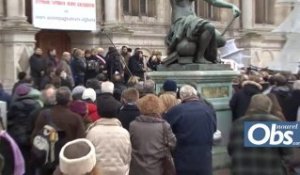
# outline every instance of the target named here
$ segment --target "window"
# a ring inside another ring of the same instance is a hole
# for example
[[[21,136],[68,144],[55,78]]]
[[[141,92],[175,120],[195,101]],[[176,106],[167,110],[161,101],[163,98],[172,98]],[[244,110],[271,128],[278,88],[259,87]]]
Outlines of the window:
[[[125,15],[138,16],[144,16],[155,17],[156,15],[156,0],[123,0],[123,11]]]
[[[274,24],[274,12],[275,0],[255,0],[255,23],[260,24]]]
[[[195,3],[195,11],[197,15],[201,17],[206,19],[210,19],[214,21],[219,21],[221,19],[220,16],[220,9],[216,7],[214,7],[206,2],[202,0],[196,0]]]

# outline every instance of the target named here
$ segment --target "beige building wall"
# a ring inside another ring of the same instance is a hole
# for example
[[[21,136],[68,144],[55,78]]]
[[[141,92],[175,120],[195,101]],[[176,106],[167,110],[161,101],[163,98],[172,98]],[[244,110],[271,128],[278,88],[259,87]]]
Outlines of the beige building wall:
[[[141,47],[145,54],[150,55],[152,50],[159,50],[166,54],[164,39],[170,25],[171,13],[170,5],[168,0],[151,0],[155,2],[155,15],[151,17],[143,16],[132,16],[123,12],[123,0],[96,0],[97,6],[97,26],[99,31],[87,32],[67,32],[71,39],[71,47],[82,48],[88,48],[100,46],[106,48],[112,45],[104,33],[98,32],[103,28],[119,49],[123,45],[127,45],[132,48]],[[256,24],[255,17],[259,10],[254,4],[258,1],[266,1],[275,2],[275,0],[229,0],[240,8],[242,12],[242,16],[236,20],[225,36],[228,39],[236,38],[238,47],[245,49],[244,53],[251,56],[249,63],[256,66],[266,67],[271,60],[278,54],[285,41],[285,37],[279,34],[270,33],[272,30],[283,21],[290,11],[292,7],[275,5],[266,7],[269,11],[273,9],[271,17],[274,22],[273,24]],[[0,81],[4,83],[7,88],[11,87],[16,80],[18,71],[28,71],[28,57],[32,54],[35,43],[35,34],[40,30],[33,27],[27,22],[25,12],[25,0],[0,0],[0,51],[1,55],[0,60]],[[232,11],[229,9],[222,9],[218,11],[219,19],[211,22],[222,32],[232,17]],[[265,9],[259,11],[266,11]]]

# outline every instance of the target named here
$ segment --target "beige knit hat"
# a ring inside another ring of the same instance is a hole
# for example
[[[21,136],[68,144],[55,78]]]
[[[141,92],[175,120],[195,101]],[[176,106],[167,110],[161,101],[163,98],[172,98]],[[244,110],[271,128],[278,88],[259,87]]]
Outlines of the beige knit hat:
[[[96,155],[95,148],[91,142],[89,140],[85,139],[78,139],[73,141],[69,142],[65,145],[63,147],[60,152],[60,171],[64,174],[77,175],[81,175],[89,173],[93,170],[96,164]]]

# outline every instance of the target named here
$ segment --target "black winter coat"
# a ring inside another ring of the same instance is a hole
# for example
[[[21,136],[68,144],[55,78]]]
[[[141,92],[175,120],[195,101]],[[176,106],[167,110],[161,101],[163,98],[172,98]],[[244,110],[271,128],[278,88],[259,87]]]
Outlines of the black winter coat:
[[[99,113],[101,117],[118,117],[119,111],[121,107],[121,103],[113,97],[113,95],[109,93],[102,93],[97,96],[97,103],[98,115]],[[107,116],[108,115],[110,116]]]
[[[47,65],[45,64],[47,64],[43,57],[35,54],[31,56],[29,61],[31,73],[31,76],[34,78],[38,78],[42,77],[42,71],[45,71]]]
[[[74,58],[71,63],[71,67],[75,83],[75,85],[80,85],[84,84],[85,73],[86,69],[86,64],[84,60],[83,59],[74,57]]]
[[[132,56],[129,60],[129,62],[128,66],[131,72],[134,76],[137,76],[141,78],[142,79],[144,79],[144,72],[143,68],[144,66],[142,61],[140,60],[138,55],[134,55],[136,56]]]
[[[122,59],[118,53],[110,53],[112,54],[108,54],[106,58],[107,62],[107,74],[109,79],[111,79],[113,74],[117,71],[118,72],[122,75],[123,73],[123,66],[121,62],[121,58]]]
[[[282,109],[282,111],[287,121],[295,121],[297,117],[298,116],[290,116],[291,112],[289,109],[290,109],[291,90],[288,86],[287,86],[280,86],[272,89],[271,93],[275,94],[280,105]]]
[[[85,77],[85,81],[87,81],[87,80],[95,78],[99,72],[100,66],[100,64],[97,57],[92,56],[90,57],[86,57],[85,60],[87,65],[86,68]]]
[[[119,111],[119,115],[118,119],[121,121],[122,125],[125,129],[129,131],[129,127],[131,122],[135,120],[137,116],[138,117],[140,115],[140,111],[139,110],[135,104],[127,104],[123,106],[122,105],[120,112]]]
[[[246,112],[250,103],[252,96],[253,96],[260,93],[261,91],[257,85],[253,84],[249,83],[251,84],[245,84],[242,89],[238,92],[234,94],[230,101],[230,106],[232,113],[232,120],[234,121],[239,118],[245,115]]]
[[[33,129],[33,125],[34,121],[32,114],[35,112],[33,111],[39,110],[41,107],[39,103],[31,98],[26,96],[17,98],[13,103],[12,103],[8,112],[8,132],[18,145],[29,146],[30,144],[30,137]]]

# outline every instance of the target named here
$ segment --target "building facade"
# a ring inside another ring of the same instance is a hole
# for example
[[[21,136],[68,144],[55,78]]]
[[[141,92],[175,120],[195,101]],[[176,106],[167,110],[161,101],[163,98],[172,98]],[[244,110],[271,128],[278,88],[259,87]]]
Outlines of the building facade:
[[[35,28],[31,25],[32,17],[31,0],[0,0],[0,49],[1,53],[0,76],[0,81],[4,84],[6,88],[10,88],[15,81],[19,71],[28,71],[28,60],[36,46],[41,47],[45,52],[50,48],[56,48],[59,54],[72,48],[79,48],[86,49],[100,46],[106,48],[112,45],[104,33],[91,31],[87,32],[52,30],[43,30]],[[96,0],[97,18],[97,29],[103,29],[112,40],[116,46],[128,45],[132,48],[141,47],[148,56],[152,50],[159,50],[166,54],[164,39],[171,22],[171,8],[168,0]],[[280,6],[275,3],[275,0],[227,0],[239,6],[242,12],[241,17],[236,20],[230,29],[225,35],[227,39],[236,38],[237,46],[244,49],[244,54],[251,56],[250,62],[253,65],[261,67],[267,67],[268,63],[274,59],[281,49],[285,41],[285,37],[279,34],[275,34],[271,32],[274,28],[282,22],[291,10],[291,6]],[[232,18],[232,11],[229,9],[219,9],[212,7],[202,0],[196,0],[194,5],[195,11],[198,15],[212,21],[218,30],[222,31]]]

